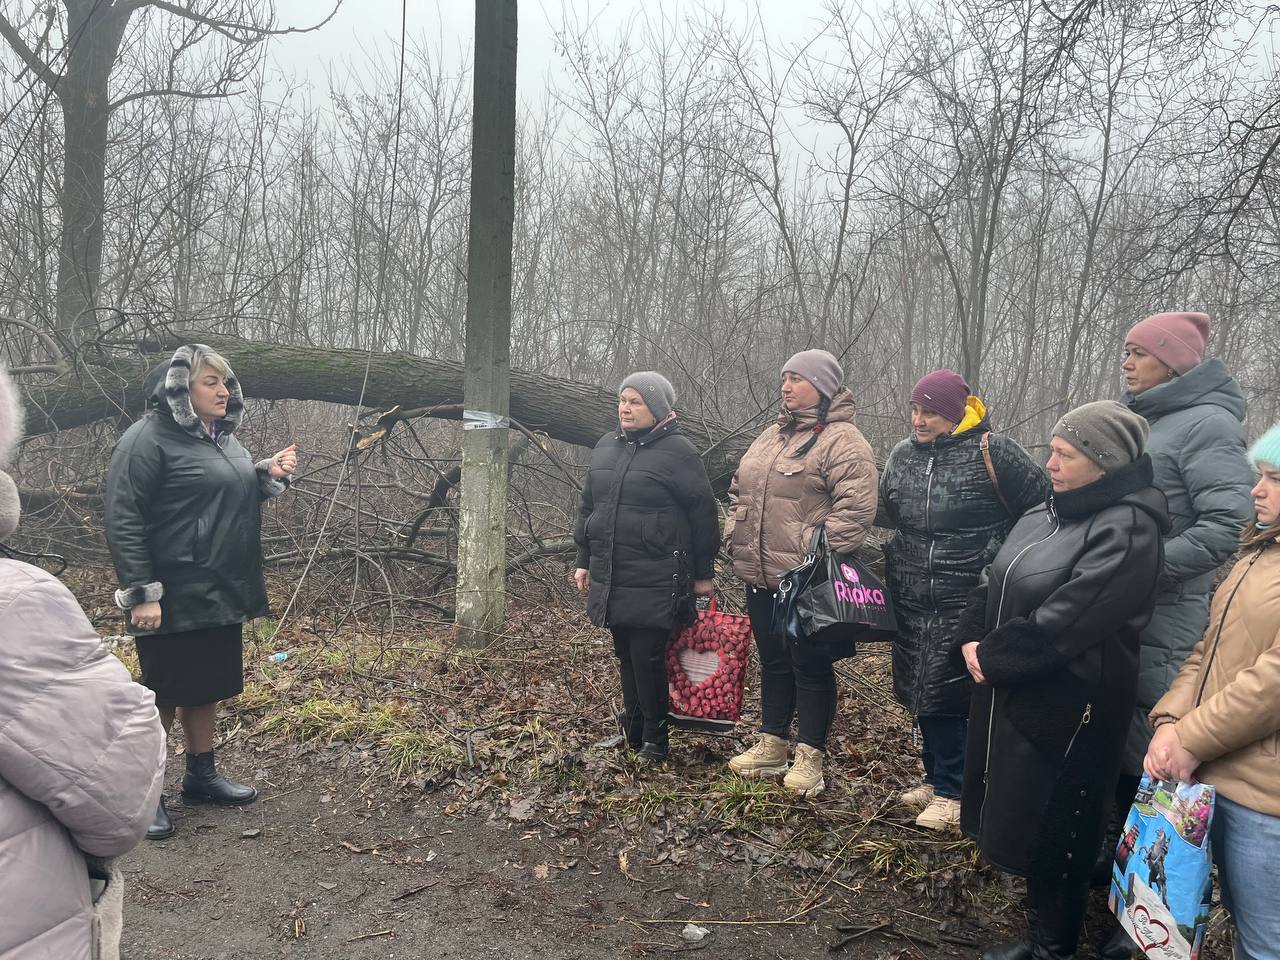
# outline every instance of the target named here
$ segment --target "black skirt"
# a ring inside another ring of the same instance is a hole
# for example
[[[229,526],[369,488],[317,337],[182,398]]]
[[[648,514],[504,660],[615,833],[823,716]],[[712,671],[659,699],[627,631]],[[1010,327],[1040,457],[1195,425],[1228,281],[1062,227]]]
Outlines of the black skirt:
[[[234,624],[182,632],[137,636],[135,642],[142,673],[141,683],[154,692],[157,708],[195,707],[231,698],[243,692],[243,624]]]

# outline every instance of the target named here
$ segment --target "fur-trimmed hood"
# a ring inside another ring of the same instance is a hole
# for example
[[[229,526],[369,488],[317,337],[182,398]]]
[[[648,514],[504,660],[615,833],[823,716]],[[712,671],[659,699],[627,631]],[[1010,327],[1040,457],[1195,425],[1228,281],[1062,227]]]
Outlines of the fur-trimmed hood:
[[[171,417],[179,427],[197,437],[208,436],[207,432],[192,406],[190,392],[193,359],[199,349],[209,350],[200,343],[180,346],[170,360],[157,365],[148,374],[144,385],[148,409]],[[216,425],[218,434],[234,433],[243,419],[244,405],[242,390],[234,372],[230,372],[226,382],[229,393],[226,415],[218,420]]]

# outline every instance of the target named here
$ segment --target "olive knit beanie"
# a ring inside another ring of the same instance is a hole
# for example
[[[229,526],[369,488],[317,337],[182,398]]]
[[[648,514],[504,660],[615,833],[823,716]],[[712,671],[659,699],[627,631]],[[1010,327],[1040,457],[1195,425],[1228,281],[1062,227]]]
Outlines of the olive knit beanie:
[[[1104,400],[1085,404],[1065,414],[1053,428],[1052,436],[1066,441],[1099,466],[1104,472],[1135,462],[1143,455],[1149,431],[1148,421],[1118,401]]]

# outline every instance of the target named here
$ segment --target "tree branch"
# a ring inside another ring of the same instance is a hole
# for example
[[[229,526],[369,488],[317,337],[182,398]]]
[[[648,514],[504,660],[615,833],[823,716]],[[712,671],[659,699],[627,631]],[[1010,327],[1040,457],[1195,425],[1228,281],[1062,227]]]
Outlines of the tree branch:
[[[181,18],[206,26],[225,37],[241,44],[253,44],[272,36],[314,32],[331,21],[341,7],[342,0],[336,0],[332,10],[319,22],[309,27],[276,27],[225,20],[210,16],[165,0],[131,0],[117,5],[115,9],[129,13],[144,7],[154,7]]]
[[[4,15],[0,13],[0,37],[4,38],[15,52],[35,75],[52,89],[61,78],[61,74],[54,70],[27,45],[17,30]]]
[[[192,91],[174,88],[154,88],[135,92],[121,97],[108,103],[108,109],[113,111],[127,103],[147,97],[160,96],[170,96],[197,100],[214,99],[223,99],[229,97],[231,92],[223,90],[204,92]]]

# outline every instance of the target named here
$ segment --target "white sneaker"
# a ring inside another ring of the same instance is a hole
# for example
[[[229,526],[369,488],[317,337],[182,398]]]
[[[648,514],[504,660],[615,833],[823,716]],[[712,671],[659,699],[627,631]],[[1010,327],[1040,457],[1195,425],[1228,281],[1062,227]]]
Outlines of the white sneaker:
[[[901,805],[919,811],[926,807],[934,798],[934,787],[926,782],[899,795],[899,801]]]
[[[918,827],[935,831],[943,831],[959,826],[961,806],[960,800],[935,796],[914,821]]]

